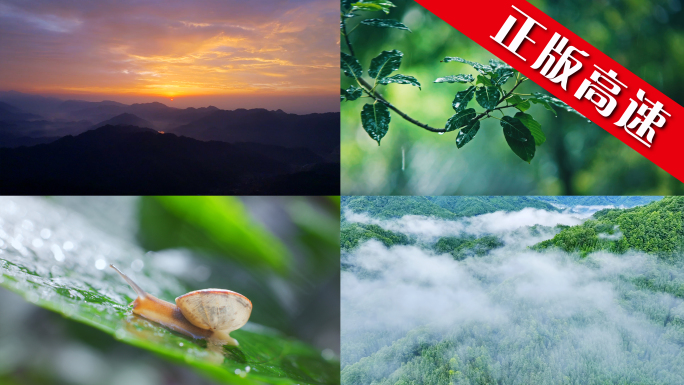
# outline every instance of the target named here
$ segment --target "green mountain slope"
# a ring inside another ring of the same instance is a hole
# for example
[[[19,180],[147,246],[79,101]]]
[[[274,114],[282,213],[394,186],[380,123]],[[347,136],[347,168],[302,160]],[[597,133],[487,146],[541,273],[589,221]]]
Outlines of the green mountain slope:
[[[448,253],[452,255],[455,260],[462,260],[470,256],[482,256],[487,254],[492,250],[503,246],[504,242],[496,236],[489,235],[480,238],[476,238],[473,236],[455,237],[453,236],[440,238],[434,246],[434,250],[440,253]]]
[[[419,215],[447,219],[472,216],[501,211],[515,211],[529,207],[553,211],[559,211],[549,203],[534,198],[526,197],[472,197],[468,196],[456,197],[421,197],[417,196],[397,197],[373,196],[360,196],[358,197],[342,197],[342,207],[357,213],[367,213],[373,217],[383,219],[398,218],[408,215]]]
[[[545,202],[533,197],[504,196],[462,197],[455,197],[439,196],[437,197],[428,197],[426,198],[441,207],[450,211],[459,216],[472,216],[501,211],[517,211],[526,208],[534,208],[552,211],[560,211],[549,203]]]
[[[395,245],[408,245],[414,242],[407,236],[407,235],[386,230],[377,225],[369,224],[352,223],[350,224],[345,224],[341,230],[340,243],[342,250],[349,251],[356,247],[360,243],[369,239],[376,239],[382,242],[385,246],[389,247]]]
[[[531,197],[545,202],[557,204],[565,206],[574,206],[578,205],[589,206],[607,206],[612,205],[618,207],[623,206],[629,208],[637,206],[645,205],[653,201],[659,200],[663,198],[662,196],[540,196],[538,197]]]
[[[622,253],[629,249],[633,249],[656,254],[667,259],[673,258],[677,253],[684,251],[684,197],[666,197],[661,200],[647,205],[628,209],[610,209],[602,210],[594,214],[593,218],[580,225],[567,228],[562,231],[553,238],[535,245],[532,249],[541,250],[553,247],[557,247],[569,252],[578,251],[583,255],[600,250],[608,250],[614,252]]]
[[[400,197],[392,196],[361,196],[357,197],[342,197],[342,207],[350,210],[356,213],[367,213],[373,217],[382,219],[399,218],[408,215],[418,215],[448,219],[453,219],[458,216],[447,210],[432,202],[425,197],[413,196]]]

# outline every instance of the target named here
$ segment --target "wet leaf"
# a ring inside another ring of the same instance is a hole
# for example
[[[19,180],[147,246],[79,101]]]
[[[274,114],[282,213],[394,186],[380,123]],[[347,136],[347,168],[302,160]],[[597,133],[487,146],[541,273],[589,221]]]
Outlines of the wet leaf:
[[[501,86],[513,76],[515,72],[512,68],[508,67],[498,67],[492,75],[493,85],[497,86]]]
[[[433,82],[436,83],[468,83],[474,81],[474,77],[469,74],[467,75],[461,74],[457,75],[451,75],[439,78],[438,78]]]
[[[29,302],[53,311],[109,334],[118,340],[155,353],[174,362],[186,365],[222,383],[251,385],[264,384],[339,384],[339,365],[336,361],[324,359],[319,351],[301,342],[288,338],[276,331],[250,322],[242,329],[230,334],[240,342],[240,347],[210,347],[205,341],[193,339],[131,314],[128,306],[135,293],[106,265],[113,263],[130,273],[140,286],[151,294],[168,301],[188,291],[173,275],[153,268],[151,258],[139,247],[96,228],[84,218],[67,209],[40,198],[20,197],[16,198],[0,197],[0,285],[21,295]]]
[[[365,104],[361,113],[362,126],[373,140],[377,141],[379,146],[382,138],[386,135],[391,118],[389,109],[385,104],[378,102],[371,104]]]
[[[368,73],[372,78],[378,81],[385,77],[389,76],[394,71],[400,68],[403,53],[397,50],[392,50],[390,51],[384,51],[376,57],[372,59]]]
[[[543,104],[542,102],[545,102],[549,104],[565,110],[576,114],[586,119],[584,116],[562,101],[561,100],[551,96],[537,92],[532,93],[534,99]],[[555,115],[555,111],[554,112]]]
[[[470,65],[475,69],[481,74],[484,75],[492,73],[492,67],[475,62],[470,61],[459,57],[446,57],[442,61],[446,63],[453,62],[458,62]]]
[[[522,112],[517,112],[514,117],[518,119],[527,127],[534,138],[535,145],[538,146],[544,143],[546,139],[544,134],[541,129],[541,125],[530,115]]]
[[[476,84],[481,84],[485,86],[492,86],[492,82],[489,79],[482,75],[478,75],[476,79]]]
[[[517,95],[514,95],[505,100],[511,105],[514,105],[516,109],[520,110],[520,111],[524,112],[530,108],[531,107],[530,102]]]
[[[479,105],[488,110],[493,110],[497,105],[499,101],[500,97],[500,92],[498,87],[490,86],[492,87],[481,87],[477,89],[476,94],[476,99]]]
[[[467,108],[468,103],[472,100],[475,94],[476,87],[472,86],[467,89],[463,91],[456,93],[454,100],[452,103],[452,107],[456,112],[461,111]]]
[[[341,52],[341,68],[346,76],[354,78],[361,78],[363,74],[362,68],[360,64],[356,58],[348,54]]]
[[[353,85],[351,85],[348,89],[344,90],[345,89],[341,89],[341,101],[353,101],[357,99],[362,96],[362,89]]]
[[[505,116],[501,119],[500,123],[503,128],[504,136],[509,146],[515,154],[528,163],[533,159],[536,149],[534,139],[530,131],[519,119],[509,116]]]
[[[541,104],[543,107],[552,112],[557,116],[557,114],[555,110],[549,102],[547,95],[539,94],[541,93],[535,93],[538,94],[534,96],[527,99],[529,101],[535,104]]]
[[[390,83],[407,84],[416,86],[421,90],[421,86],[417,79],[412,76],[406,75],[398,74],[393,76],[380,79],[379,84],[386,85]]]
[[[392,19],[366,19],[361,22],[361,24],[377,27],[394,28],[411,32],[409,28],[402,23],[396,20]]]
[[[480,122],[481,121],[477,120],[472,122],[465,127],[460,130],[457,136],[456,141],[457,146],[459,149],[472,140],[479,130],[480,126]]]
[[[363,0],[352,4],[353,10],[372,11],[382,11],[387,14],[391,10],[389,9],[396,6],[390,1],[386,0]]]
[[[445,126],[447,132],[455,130],[465,126],[470,123],[472,119],[476,116],[475,110],[471,108],[462,110],[455,113],[447,122]]]

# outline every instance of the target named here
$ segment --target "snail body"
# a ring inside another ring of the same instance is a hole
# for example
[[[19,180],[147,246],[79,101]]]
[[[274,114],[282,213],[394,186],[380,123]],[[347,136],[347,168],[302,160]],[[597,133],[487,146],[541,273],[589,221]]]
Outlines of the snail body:
[[[113,265],[111,265],[136,292],[138,296],[132,303],[133,313],[176,331],[197,339],[207,339],[221,344],[238,345],[238,341],[231,337],[229,333],[240,328],[246,324],[251,314],[252,306],[251,301],[242,295],[233,291],[221,289],[207,289],[190,292],[176,298],[175,304],[157,298],[145,292],[133,281]]]

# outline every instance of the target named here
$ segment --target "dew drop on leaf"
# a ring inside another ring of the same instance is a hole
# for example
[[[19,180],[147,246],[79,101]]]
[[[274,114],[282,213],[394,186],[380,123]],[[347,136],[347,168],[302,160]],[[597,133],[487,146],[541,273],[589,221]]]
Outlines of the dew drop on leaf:
[[[444,132],[440,132],[437,134],[442,135],[444,134]]]

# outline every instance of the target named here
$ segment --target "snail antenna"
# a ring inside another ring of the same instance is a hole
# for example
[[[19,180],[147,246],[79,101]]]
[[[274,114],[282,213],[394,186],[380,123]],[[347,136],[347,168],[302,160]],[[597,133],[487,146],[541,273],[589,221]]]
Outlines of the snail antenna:
[[[116,267],[112,264],[110,264],[110,267],[117,271],[121,276],[135,291],[138,295],[139,297],[143,298],[147,297],[147,293],[143,290],[134,282],[127,276]]]

